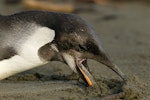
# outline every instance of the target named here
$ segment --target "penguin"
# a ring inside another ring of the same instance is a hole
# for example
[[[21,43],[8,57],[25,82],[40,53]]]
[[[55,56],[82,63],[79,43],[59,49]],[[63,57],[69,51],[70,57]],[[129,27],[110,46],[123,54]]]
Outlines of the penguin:
[[[89,67],[87,63],[87,59],[92,59],[101,63],[105,65],[112,70],[118,75],[126,82],[126,76],[108,57],[102,47],[99,39],[95,30],[82,18],[77,15],[73,14],[61,13],[42,11],[25,11],[27,12],[22,12],[11,15],[4,16],[0,15],[0,80],[4,79],[18,73],[43,65],[52,61],[58,61],[62,62],[66,64],[76,73],[83,79],[88,86],[93,86],[96,82],[89,70]]]

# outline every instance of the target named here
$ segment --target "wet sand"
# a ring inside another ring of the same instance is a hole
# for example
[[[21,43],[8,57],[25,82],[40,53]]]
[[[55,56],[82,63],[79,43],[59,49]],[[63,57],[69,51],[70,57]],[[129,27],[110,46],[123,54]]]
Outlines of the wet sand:
[[[114,98],[114,100],[149,100],[150,98],[150,52],[149,54],[150,48],[150,40],[149,42],[150,34],[150,7],[146,5],[147,6],[137,3],[127,3],[120,6],[113,6],[115,5],[107,6],[101,6],[95,5],[96,11],[88,12],[83,12],[77,13],[81,16],[87,20],[96,29],[104,47],[110,57],[129,78],[128,82],[125,84],[123,84],[121,79],[112,71],[105,66],[101,64],[91,60],[88,61],[91,71],[96,79],[99,87],[93,88],[89,88],[85,87],[83,83],[76,80],[76,78],[71,78],[67,76],[72,73],[70,69],[65,65],[59,62],[52,62],[46,65],[11,77],[7,79],[0,82],[0,99],[3,100],[101,100],[99,99],[105,100],[109,100],[108,96],[115,94],[120,93],[120,98]],[[5,15],[10,13],[17,12],[16,9],[9,8],[4,11],[4,7],[3,10],[1,5],[0,8],[0,13]]]

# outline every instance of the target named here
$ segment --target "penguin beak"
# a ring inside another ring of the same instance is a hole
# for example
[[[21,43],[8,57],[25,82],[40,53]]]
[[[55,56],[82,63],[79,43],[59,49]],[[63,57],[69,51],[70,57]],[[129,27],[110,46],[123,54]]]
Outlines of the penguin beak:
[[[92,85],[96,84],[96,82],[94,78],[90,73],[85,67],[82,63],[81,63],[77,64],[77,66],[78,70],[81,75],[83,80],[89,85],[87,86],[94,86]]]
[[[81,77],[88,85],[89,86],[94,86],[92,85],[96,84],[96,82],[94,78],[86,68],[87,67],[88,69],[88,67],[84,62],[87,60],[85,58],[79,57],[74,57],[69,54],[65,53],[62,53],[62,56],[65,62],[68,66],[70,66],[71,69],[75,72],[79,74],[80,77],[81,75]]]

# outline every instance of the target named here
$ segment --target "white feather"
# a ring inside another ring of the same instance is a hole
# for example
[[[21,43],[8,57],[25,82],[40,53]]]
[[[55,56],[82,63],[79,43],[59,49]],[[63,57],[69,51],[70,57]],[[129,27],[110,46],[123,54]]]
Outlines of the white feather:
[[[41,60],[39,56],[38,57],[38,52],[39,48],[48,43],[52,41],[53,41],[54,37],[55,37],[55,33],[54,30],[50,29],[46,27],[37,27],[39,28],[35,28],[37,29],[32,32],[34,32],[31,36],[30,35],[24,43],[19,46],[18,51],[19,51],[18,55],[16,55],[8,59],[0,61],[0,80],[1,80],[17,73],[18,73],[31,69],[40,65],[42,65],[48,62],[46,61]]]
[[[64,59],[65,59],[66,62],[73,71],[77,73],[75,61],[74,57],[66,53],[64,53],[62,54]]]

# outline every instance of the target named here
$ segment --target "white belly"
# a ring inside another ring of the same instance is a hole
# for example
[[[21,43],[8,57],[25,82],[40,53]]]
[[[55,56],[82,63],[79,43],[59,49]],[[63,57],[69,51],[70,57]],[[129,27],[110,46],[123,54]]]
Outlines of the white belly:
[[[53,41],[54,37],[55,37],[55,33],[54,30],[52,30],[46,27],[41,27],[37,28],[34,32],[35,33],[30,36],[29,37],[22,45],[17,48],[18,50],[18,55],[16,55],[8,59],[0,61],[0,80],[1,80],[17,73],[19,73],[33,68],[44,64],[48,62],[46,61],[41,60],[39,56],[38,57],[38,52],[39,48],[40,48],[44,45],[52,41]]]

